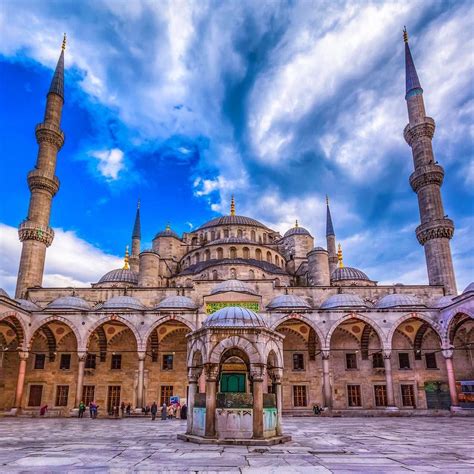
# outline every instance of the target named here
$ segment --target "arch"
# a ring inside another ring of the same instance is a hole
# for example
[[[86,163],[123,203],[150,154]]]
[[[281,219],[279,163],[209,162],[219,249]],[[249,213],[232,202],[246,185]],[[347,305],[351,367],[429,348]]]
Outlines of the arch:
[[[369,324],[376,333],[379,339],[381,346],[384,347],[386,341],[384,333],[377,323],[365,316],[357,313],[351,313],[343,316],[340,320],[336,321],[330,329],[326,337],[326,342],[325,340],[326,347],[330,348],[331,339],[334,332],[342,323],[348,320],[353,319],[359,320]]]
[[[49,326],[48,325],[44,325],[40,328],[46,338],[47,342],[48,350],[48,358],[50,362],[54,362],[56,354],[57,346],[56,339],[53,332]]]
[[[423,338],[426,332],[430,327],[427,322],[423,322],[421,326],[418,329],[415,336],[414,340],[413,345],[415,356],[415,360],[422,360],[422,355],[421,350]]]
[[[95,330],[95,334],[97,335],[98,344],[99,348],[99,352],[100,362],[105,362],[106,360],[107,346],[108,342],[106,334],[104,329],[102,325]]]
[[[164,316],[159,319],[153,323],[151,327],[148,329],[143,338],[143,342],[145,346],[145,348],[149,338],[153,331],[155,331],[158,327],[167,322],[179,322],[186,326],[190,331],[194,331],[195,327],[193,323],[178,315],[172,314]]]
[[[243,236],[243,232],[242,229],[238,229],[237,233],[237,237],[240,238],[244,237]]]
[[[287,314],[283,316],[273,323],[271,327],[273,330],[278,332],[277,328],[286,321],[289,320],[301,321],[305,323],[314,330],[319,340],[321,347],[324,344],[325,338],[321,330],[315,323],[305,316],[300,314],[294,313],[290,313],[292,314]]]
[[[249,279],[255,279],[255,271],[251,269],[249,271]]]
[[[272,263],[272,255],[270,251],[267,251],[266,255],[266,259],[268,263]]]
[[[212,280],[218,280],[218,274],[217,270],[213,270],[212,273]]]
[[[279,258],[276,254],[274,257],[274,262],[276,266],[280,266],[279,263]]]
[[[261,261],[262,259],[262,253],[261,249],[257,248],[255,251],[255,256],[256,260]]]
[[[51,322],[59,322],[63,324],[69,328],[73,333],[76,339],[76,343],[79,351],[79,348],[83,341],[79,330],[74,323],[67,319],[59,315],[53,315],[41,320],[36,321],[30,329],[31,338],[30,336],[28,343],[28,348],[30,347],[36,332],[44,325],[46,325]]]
[[[439,338],[441,342],[442,339],[439,325],[428,317],[421,313],[409,313],[400,317],[391,327],[386,339],[387,348],[391,348],[392,344],[393,337],[395,332],[400,325],[410,319],[418,319],[423,321],[427,323]]]
[[[370,337],[372,330],[372,326],[366,323],[364,326],[361,337],[360,345],[361,343],[361,354],[362,360],[368,360],[369,358],[369,347]]]
[[[250,257],[250,249],[247,247],[243,247],[243,258],[245,259],[249,259]]]
[[[229,349],[233,348],[237,348],[246,353],[249,359],[250,363],[258,364],[264,362],[264,359],[254,344],[247,339],[241,336],[232,336],[222,340],[213,347],[209,355],[209,363],[220,363],[222,354]]]
[[[225,229],[224,230],[224,238],[228,238],[229,236],[229,229],[227,228]]]
[[[19,345],[22,346],[25,342],[25,336],[27,331],[26,326],[22,319],[18,317],[17,313],[11,311],[0,314],[0,322],[6,322],[4,323],[10,322],[18,340]]]
[[[231,268],[230,271],[230,278],[232,279],[236,279],[237,277],[237,273],[235,268]]]
[[[206,261],[210,260],[211,256],[210,250],[208,248],[204,253],[204,260]]]
[[[463,313],[457,313],[450,321],[448,326],[447,337],[448,341],[451,345],[454,343],[454,339],[459,328],[466,322],[473,318],[467,314]]]
[[[229,256],[232,260],[233,259],[237,258],[237,251],[236,247],[230,247],[229,252]]]
[[[201,253],[197,252],[194,257],[195,263],[196,264],[198,264],[200,261],[200,254]]]
[[[198,351],[200,353],[201,357],[202,364],[207,363],[207,352],[205,343],[200,339],[195,339],[190,345],[188,344],[187,364],[188,368],[193,366],[195,359],[195,355]]]
[[[255,230],[251,230],[251,241],[255,242],[256,240],[256,232]]]
[[[223,258],[223,248],[219,247],[216,250],[217,259],[220,260],[224,259]]]
[[[158,360],[159,341],[157,332],[155,327],[155,329],[150,333],[150,344],[152,352],[152,362],[157,362]]]
[[[213,230],[212,229],[210,236],[211,234],[211,241],[215,240],[216,236],[216,232]]]

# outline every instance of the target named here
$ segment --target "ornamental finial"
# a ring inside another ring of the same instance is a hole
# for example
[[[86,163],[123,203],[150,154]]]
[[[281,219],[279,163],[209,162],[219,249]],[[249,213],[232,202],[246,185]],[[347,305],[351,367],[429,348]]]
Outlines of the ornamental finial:
[[[62,45],[62,51],[65,51],[66,47],[66,42],[67,38],[66,33],[64,33]]]
[[[329,198],[327,194],[326,195],[326,205],[329,205]]]
[[[299,219],[296,219],[295,224],[295,228],[298,228],[299,227],[298,220]]]
[[[168,222],[165,229],[166,231],[170,231],[171,230],[170,223]]]
[[[341,244],[339,242],[338,247],[337,255],[338,261],[338,268],[342,268],[344,267],[343,260],[343,256]]]
[[[232,195],[231,200],[230,210],[230,214],[231,216],[235,216],[235,204],[234,195]]]
[[[407,26],[404,26],[403,33],[403,38],[405,43],[408,43],[408,33],[406,27]]]
[[[130,269],[129,264],[129,247],[127,244],[126,248],[124,260],[124,264],[123,268],[124,270],[128,270]]]

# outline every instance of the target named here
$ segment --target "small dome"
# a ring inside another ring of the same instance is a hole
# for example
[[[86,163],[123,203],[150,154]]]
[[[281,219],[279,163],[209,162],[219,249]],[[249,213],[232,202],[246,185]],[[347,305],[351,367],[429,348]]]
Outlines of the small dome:
[[[301,297],[294,295],[279,295],[272,299],[267,306],[268,309],[289,308],[307,309],[311,309],[311,306]]]
[[[381,309],[385,308],[400,307],[423,306],[423,304],[416,296],[408,294],[388,294],[383,297],[376,302],[375,307]]]
[[[267,327],[267,325],[262,317],[249,309],[241,307],[228,306],[230,307],[225,307],[219,310],[207,317],[203,324],[204,327]]]
[[[129,296],[117,296],[109,299],[103,304],[101,309],[125,309],[144,310],[145,308],[143,304],[137,299],[133,297]]]
[[[329,309],[341,307],[367,307],[367,303],[365,303],[359,295],[353,294],[346,294],[342,293],[333,295],[326,299],[321,305],[320,309]]]
[[[0,296],[3,296],[9,298],[9,296],[7,292],[2,288],[0,288]]]
[[[285,232],[284,237],[288,237],[294,235],[306,235],[311,236],[310,232],[306,229],[303,227],[298,226],[300,225],[296,225],[296,226],[292,228]]]
[[[433,299],[430,303],[430,307],[435,308],[443,308],[448,306],[453,303],[453,300],[454,296],[451,296],[447,295],[449,296],[444,296],[437,298]]]
[[[211,295],[227,292],[233,292],[246,293],[254,295],[258,295],[257,294],[254,289],[249,285],[239,280],[231,279],[232,280],[227,280],[216,285],[211,291]]]
[[[160,237],[171,237],[180,240],[180,238],[176,232],[175,232],[168,226],[165,230],[159,231],[155,236],[153,240]]]
[[[38,311],[42,309],[39,306],[32,302],[28,300],[24,299],[15,299],[16,302],[19,303],[22,308],[28,311]]]
[[[350,280],[359,280],[370,281],[368,277],[365,273],[358,269],[350,267],[344,267],[340,268],[338,267],[333,271],[331,276],[331,280],[335,281]]]
[[[183,296],[171,296],[163,299],[156,307],[156,309],[185,309],[194,310],[198,307],[193,301],[193,300],[187,297]]]
[[[472,282],[464,289],[463,294],[471,292],[474,292],[474,282]]]
[[[63,297],[60,297],[48,304],[47,309],[69,309],[73,310],[90,311],[91,307],[88,302],[83,299],[79,297],[73,296],[67,296]]]
[[[125,269],[116,269],[109,272],[100,278],[98,284],[105,283],[109,283],[116,282],[125,283],[138,284],[138,274],[129,269]]]

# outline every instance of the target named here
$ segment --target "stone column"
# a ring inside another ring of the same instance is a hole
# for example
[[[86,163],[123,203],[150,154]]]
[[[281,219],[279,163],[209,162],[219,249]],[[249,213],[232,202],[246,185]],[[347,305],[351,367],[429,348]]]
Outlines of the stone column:
[[[258,439],[263,438],[264,427],[263,416],[263,384],[265,371],[265,367],[262,365],[251,365],[251,374],[253,386],[253,438]]]
[[[136,399],[137,400],[136,404],[136,408],[139,409],[143,408],[144,404],[143,396],[144,392],[144,382],[145,362],[146,352],[138,352],[138,379]]]
[[[198,386],[198,381],[200,373],[197,372],[196,369],[190,368],[188,371],[188,382],[189,386],[188,391],[187,407],[188,411],[187,416],[187,434],[193,434],[193,417],[194,413],[193,412],[195,401],[195,396],[197,392]]]
[[[23,351],[18,353],[20,360],[18,374],[16,391],[15,398],[15,408],[21,409],[22,400],[24,388],[24,383],[26,371],[26,366],[27,360],[29,356],[29,352]]]
[[[329,361],[330,353],[329,349],[322,352],[323,370],[323,388],[324,402],[324,406],[331,410],[332,407],[332,393],[330,381],[330,372],[329,374],[330,366]]]
[[[78,360],[78,370],[77,381],[75,401],[75,408],[79,408],[79,403],[82,401],[84,374],[85,365],[87,353],[85,352],[77,352]]]
[[[447,349],[443,351],[443,355],[445,359],[448,378],[448,382],[450,394],[451,402],[451,409],[459,409],[459,404],[457,392],[456,387],[456,381],[453,363],[453,357],[454,353],[453,349]]]
[[[281,437],[282,433],[282,409],[283,405],[282,392],[282,373],[281,369],[273,369],[272,377],[275,389],[276,401],[277,414],[276,429],[276,435]]]
[[[385,373],[386,381],[387,403],[387,408],[392,410],[397,409],[394,398],[393,379],[392,374],[391,355],[392,353],[390,349],[383,351]]]
[[[205,437],[209,437],[212,438],[216,436],[215,422],[216,400],[216,383],[218,375],[219,368],[219,364],[206,364],[205,368],[206,374],[206,414]]]

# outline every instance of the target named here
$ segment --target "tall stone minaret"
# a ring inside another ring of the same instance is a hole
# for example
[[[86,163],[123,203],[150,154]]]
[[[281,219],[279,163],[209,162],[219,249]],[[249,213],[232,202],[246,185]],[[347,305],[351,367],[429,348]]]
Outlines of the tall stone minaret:
[[[408,43],[408,33],[404,30],[406,77],[406,97],[409,119],[409,123],[404,130],[404,138],[412,149],[415,171],[410,177],[410,185],[418,197],[421,225],[416,228],[416,235],[419,243],[424,246],[429,281],[429,285],[443,285],[447,294],[457,295],[455,278],[449,241],[452,237],[454,232],[454,224],[452,220],[447,218],[444,211],[440,189],[444,175],[444,169],[435,162],[432,146],[432,139],[435,129],[435,123],[432,118],[425,116],[423,93],[418,77]]]
[[[131,270],[138,273],[139,271],[139,259],[141,240],[141,233],[140,210],[140,200],[138,200],[135,220],[132,235],[132,251],[131,255],[129,259],[130,267]]]
[[[334,230],[332,220],[329,204],[329,199],[326,195],[327,216],[326,223],[326,231],[327,249],[329,256],[329,264],[330,276],[337,267],[338,261],[336,250],[336,239]]]
[[[35,168],[27,174],[27,180],[31,194],[27,219],[22,222],[19,227],[19,238],[22,243],[22,249],[17,282],[16,293],[17,298],[24,297],[28,288],[42,285],[46,248],[50,246],[54,237],[54,231],[49,225],[52,199],[59,189],[59,181],[55,174],[57,155],[64,143],[64,134],[60,128],[61,117],[64,100],[64,52],[66,44],[66,34],[64,37],[61,52],[47,97],[44,121],[36,126],[35,132],[39,149]]]

